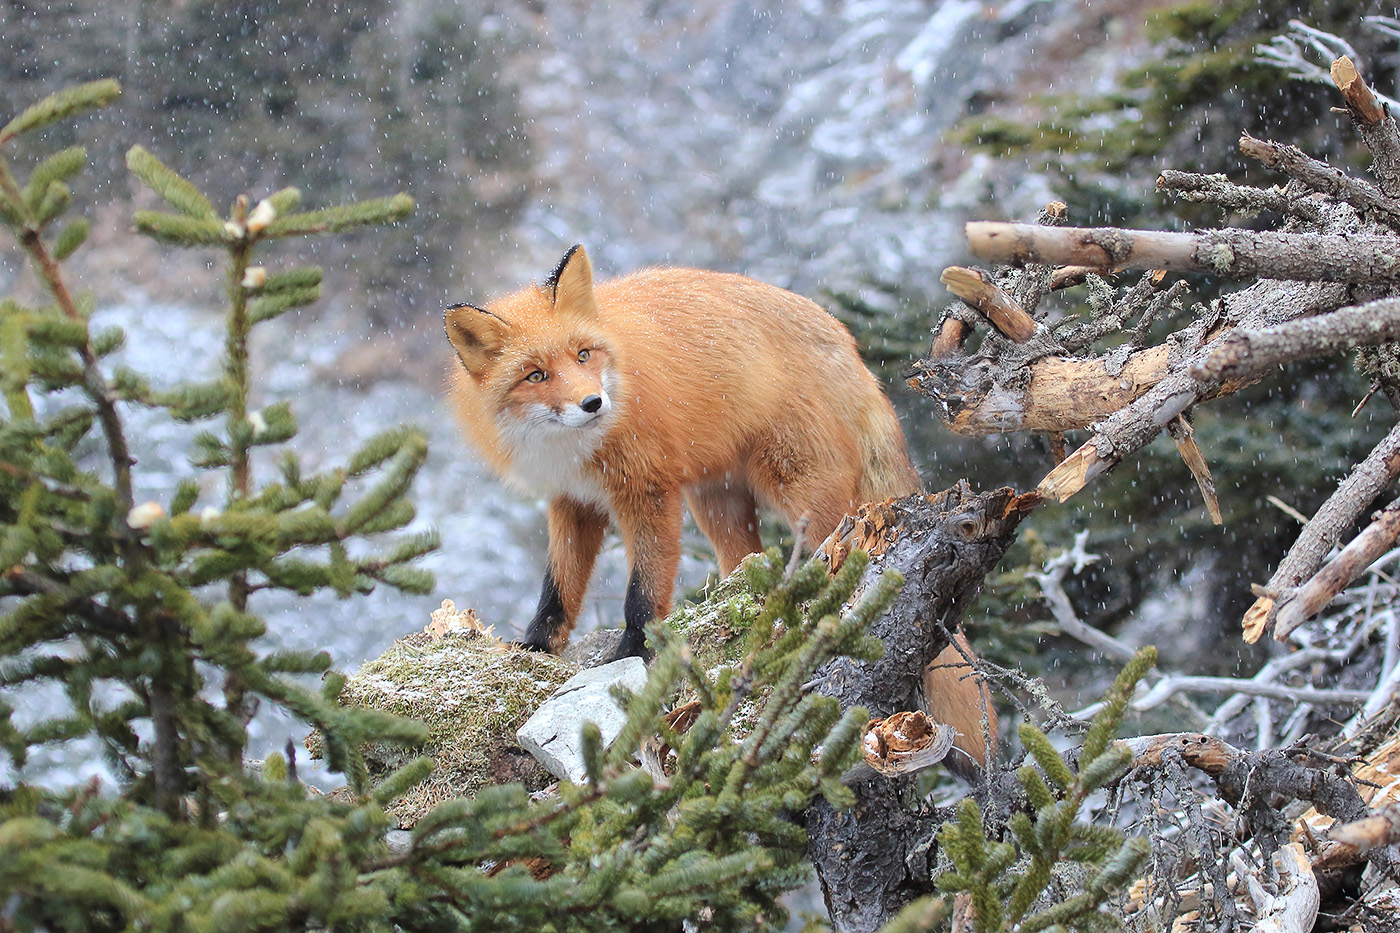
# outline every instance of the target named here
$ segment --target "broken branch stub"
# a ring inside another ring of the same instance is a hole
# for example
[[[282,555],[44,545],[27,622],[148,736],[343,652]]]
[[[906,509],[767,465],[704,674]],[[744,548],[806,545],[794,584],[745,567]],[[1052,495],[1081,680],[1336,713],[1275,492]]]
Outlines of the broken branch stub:
[[[1371,524],[1308,581],[1275,601],[1274,639],[1283,640],[1299,625],[1318,614],[1333,598],[1354,581],[1373,563],[1393,546],[1400,533],[1400,501],[1396,501],[1377,513]]]
[[[1391,198],[1400,198],[1400,131],[1393,116],[1377,100],[1349,57],[1343,56],[1332,63],[1331,75],[1340,91],[1354,126],[1373,157],[1372,170],[1382,191]]]
[[[939,280],[962,301],[980,313],[1004,336],[1018,343],[1025,343],[1034,335],[1038,326],[1033,318],[1008,294],[978,270],[956,266],[945,269]]]

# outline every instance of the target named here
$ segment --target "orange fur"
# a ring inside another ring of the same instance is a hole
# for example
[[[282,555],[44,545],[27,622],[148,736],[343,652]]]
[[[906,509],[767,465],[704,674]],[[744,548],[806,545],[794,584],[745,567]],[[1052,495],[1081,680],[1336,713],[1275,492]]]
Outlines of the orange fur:
[[[549,566],[538,612],[523,641],[528,646],[558,652],[568,640],[609,518],[618,522],[631,568],[621,655],[643,653],[642,624],[669,611],[677,565],[683,499],[710,540],[725,574],[759,546],[757,508],[774,508],[791,527],[806,514],[811,541],[821,541],[856,504],[917,491],[920,485],[892,407],[859,358],[850,332],[821,308],[801,296],[739,276],[689,269],[651,269],[595,285],[586,253],[575,246],[544,285],[527,287],[481,308],[461,304],[446,311],[447,333],[462,365],[454,368],[451,395],[457,415],[475,446],[507,481],[529,493],[549,496]],[[982,697],[975,682],[935,670],[930,712],[974,710],[976,758],[986,761],[980,725]]]

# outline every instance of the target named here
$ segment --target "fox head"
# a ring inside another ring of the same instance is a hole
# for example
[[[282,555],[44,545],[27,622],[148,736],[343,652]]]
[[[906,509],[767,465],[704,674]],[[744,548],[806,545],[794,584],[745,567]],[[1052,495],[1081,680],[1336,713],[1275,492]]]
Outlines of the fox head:
[[[447,308],[445,319],[447,335],[463,367],[493,416],[504,440],[536,438],[541,432],[606,430],[613,407],[613,350],[598,319],[591,264],[582,246],[572,246],[543,285],[528,287],[482,308],[464,303]]]

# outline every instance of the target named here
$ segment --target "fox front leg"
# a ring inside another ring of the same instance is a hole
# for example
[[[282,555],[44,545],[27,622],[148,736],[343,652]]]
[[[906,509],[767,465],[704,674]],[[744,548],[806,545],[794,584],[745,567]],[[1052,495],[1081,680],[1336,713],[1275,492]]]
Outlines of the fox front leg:
[[[669,614],[672,592],[679,561],[682,498],[679,490],[653,490],[631,501],[614,504],[629,558],[629,580],[624,605],[624,632],[612,660],[634,656],[646,658],[645,625],[654,618]]]
[[[548,509],[549,560],[536,613],[519,645],[528,649],[556,653],[562,652],[575,625],[585,591],[609,521],[607,513],[594,506],[565,497],[558,497],[550,501]]]

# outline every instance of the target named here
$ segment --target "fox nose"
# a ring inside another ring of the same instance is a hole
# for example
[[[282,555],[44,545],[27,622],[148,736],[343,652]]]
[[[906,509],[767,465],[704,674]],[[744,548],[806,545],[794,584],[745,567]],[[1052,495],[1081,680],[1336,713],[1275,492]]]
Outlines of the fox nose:
[[[589,414],[596,413],[602,406],[603,400],[598,394],[593,394],[586,397],[579,403],[579,407]]]

